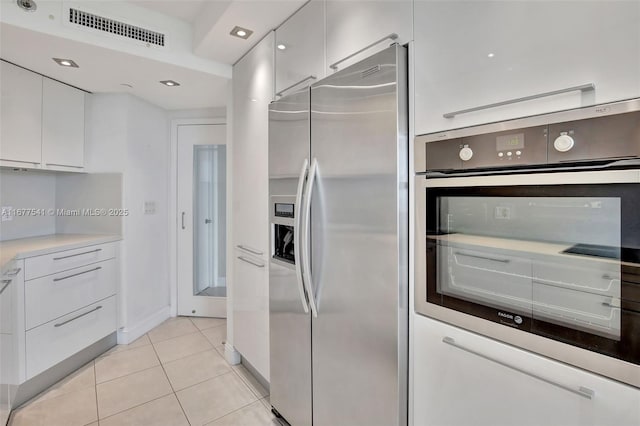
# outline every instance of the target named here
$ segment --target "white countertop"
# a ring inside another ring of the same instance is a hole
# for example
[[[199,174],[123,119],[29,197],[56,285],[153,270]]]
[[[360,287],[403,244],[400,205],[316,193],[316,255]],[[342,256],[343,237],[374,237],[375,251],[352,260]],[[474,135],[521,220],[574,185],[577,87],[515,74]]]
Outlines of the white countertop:
[[[42,236],[4,241],[0,242],[0,268],[4,268],[7,263],[14,259],[20,259],[30,257],[43,255],[59,251],[78,248],[86,246],[118,241],[123,238],[118,235],[92,234],[54,234]]]

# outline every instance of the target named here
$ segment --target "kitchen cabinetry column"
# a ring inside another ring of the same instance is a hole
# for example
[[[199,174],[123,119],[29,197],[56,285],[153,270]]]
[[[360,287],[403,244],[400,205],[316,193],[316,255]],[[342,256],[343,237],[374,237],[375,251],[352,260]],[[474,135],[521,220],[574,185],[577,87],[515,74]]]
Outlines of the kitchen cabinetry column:
[[[234,246],[232,303],[233,319],[233,343],[235,348],[265,379],[269,381],[269,357],[268,260],[269,256],[268,227],[268,106],[274,95],[274,62],[275,36],[272,31],[233,67],[233,140],[231,145],[232,155],[232,241]]]

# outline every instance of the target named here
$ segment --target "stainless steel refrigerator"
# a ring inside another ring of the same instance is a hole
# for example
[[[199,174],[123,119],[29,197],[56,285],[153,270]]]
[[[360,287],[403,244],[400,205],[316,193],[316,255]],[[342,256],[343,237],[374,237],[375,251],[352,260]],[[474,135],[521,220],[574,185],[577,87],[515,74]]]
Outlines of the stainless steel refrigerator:
[[[270,264],[270,401],[275,411],[293,426],[386,426],[407,425],[408,338],[408,172],[407,55],[405,46],[393,45],[379,53],[272,103],[269,110],[269,167],[271,259]]]

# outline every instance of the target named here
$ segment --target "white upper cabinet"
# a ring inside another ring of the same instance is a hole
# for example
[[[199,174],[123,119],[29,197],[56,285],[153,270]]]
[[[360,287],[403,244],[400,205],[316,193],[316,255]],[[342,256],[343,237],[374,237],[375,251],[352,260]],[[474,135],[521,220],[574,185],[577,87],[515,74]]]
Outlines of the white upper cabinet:
[[[313,76],[320,80],[325,76],[324,21],[325,6],[323,0],[312,0],[281,25],[276,31],[276,77],[276,92],[279,92],[297,83],[301,83]]]
[[[1,105],[0,110],[0,164],[5,165],[31,168],[40,166],[41,162],[42,76],[3,61],[0,64]]]
[[[43,86],[42,115],[42,160],[44,168],[61,169],[73,168],[80,169],[84,167],[84,127],[85,93],[77,89],[44,77]]]
[[[413,2],[408,0],[388,0],[374,1],[352,0],[332,0],[326,2],[326,68],[328,75],[335,71],[329,67],[333,64],[385,37],[393,33],[398,34],[397,42],[404,44],[413,39],[412,18]],[[367,57],[391,44],[393,40],[386,40],[337,66],[338,70]]]
[[[268,106],[274,97],[273,70],[274,33],[266,37],[233,67],[233,143],[232,147],[233,193],[232,191],[234,217],[233,236],[236,245],[244,245],[258,251],[266,253],[268,248]]]
[[[414,392],[412,408],[414,424],[422,426],[438,425],[461,426],[473,425],[484,426],[532,426],[551,424],[570,426],[594,425],[640,425],[640,393],[637,389],[549,359],[416,314],[414,318],[413,373]]]
[[[27,168],[39,168],[63,171],[83,171],[84,161],[84,128],[85,92],[3,61],[1,65],[1,112],[0,166]]]
[[[554,111],[631,98],[640,96],[640,1],[621,2],[549,2],[433,1],[415,0],[415,112],[416,134],[423,134]],[[460,111],[572,88],[563,93],[467,112]],[[575,88],[590,85],[596,88],[579,90]],[[449,118],[443,116],[461,112]]]

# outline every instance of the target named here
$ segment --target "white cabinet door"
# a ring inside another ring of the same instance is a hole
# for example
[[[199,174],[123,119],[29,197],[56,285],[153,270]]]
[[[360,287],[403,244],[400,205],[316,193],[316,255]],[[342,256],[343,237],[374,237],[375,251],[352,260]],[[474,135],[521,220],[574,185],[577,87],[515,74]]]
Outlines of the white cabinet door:
[[[42,93],[42,82],[43,78],[39,75],[0,60],[0,97],[1,101],[0,112],[0,161],[4,165],[13,165],[5,162],[15,162],[14,166],[31,168],[40,167],[41,159],[41,141]]]
[[[276,31],[276,80],[275,91],[279,92],[311,76],[321,79],[325,76],[324,20],[325,6],[323,0],[312,0],[280,26]]]
[[[42,109],[42,161],[45,168],[69,170],[84,168],[84,117],[85,93],[77,89],[44,77],[43,86]]]
[[[234,259],[234,268],[232,301],[234,322],[233,331],[233,344],[246,360],[254,366],[265,379],[269,379],[268,312],[268,265],[264,260],[269,248],[268,217],[268,106],[274,96],[274,34],[270,33],[233,68],[233,140],[230,146],[232,153],[232,186],[233,232],[232,237],[233,245],[244,247]],[[260,267],[237,258],[241,254],[264,266]]]
[[[233,142],[232,146],[233,188],[233,237],[235,245],[245,245],[266,254],[268,246],[268,106],[273,98],[273,61],[274,35],[272,33],[266,37],[233,68]]]
[[[326,59],[327,73],[331,74],[335,70],[328,68],[334,63],[393,33],[398,34],[397,42],[404,44],[413,39],[412,17],[413,7],[413,2],[408,0],[385,0],[377,1],[355,0],[331,0],[326,2]],[[339,65],[339,68],[343,68],[369,56],[389,46],[393,40],[386,40]]]
[[[640,425],[640,390],[478,335],[416,314],[414,323],[413,342],[414,389],[412,407],[415,426],[440,425],[508,425],[535,426],[544,424],[571,425]],[[591,398],[586,397],[592,392]]]
[[[415,5],[415,108],[416,134],[423,134],[554,111],[631,98],[640,96],[640,2],[550,2],[434,1],[416,0]],[[596,90],[575,90],[560,94],[457,115],[446,119],[445,114],[593,83]]]
[[[235,348],[265,379],[269,381],[269,300],[268,273],[265,261],[261,258],[252,255],[240,250],[235,250],[234,263],[234,270],[235,284],[233,292],[234,318],[234,332],[233,343]]]

